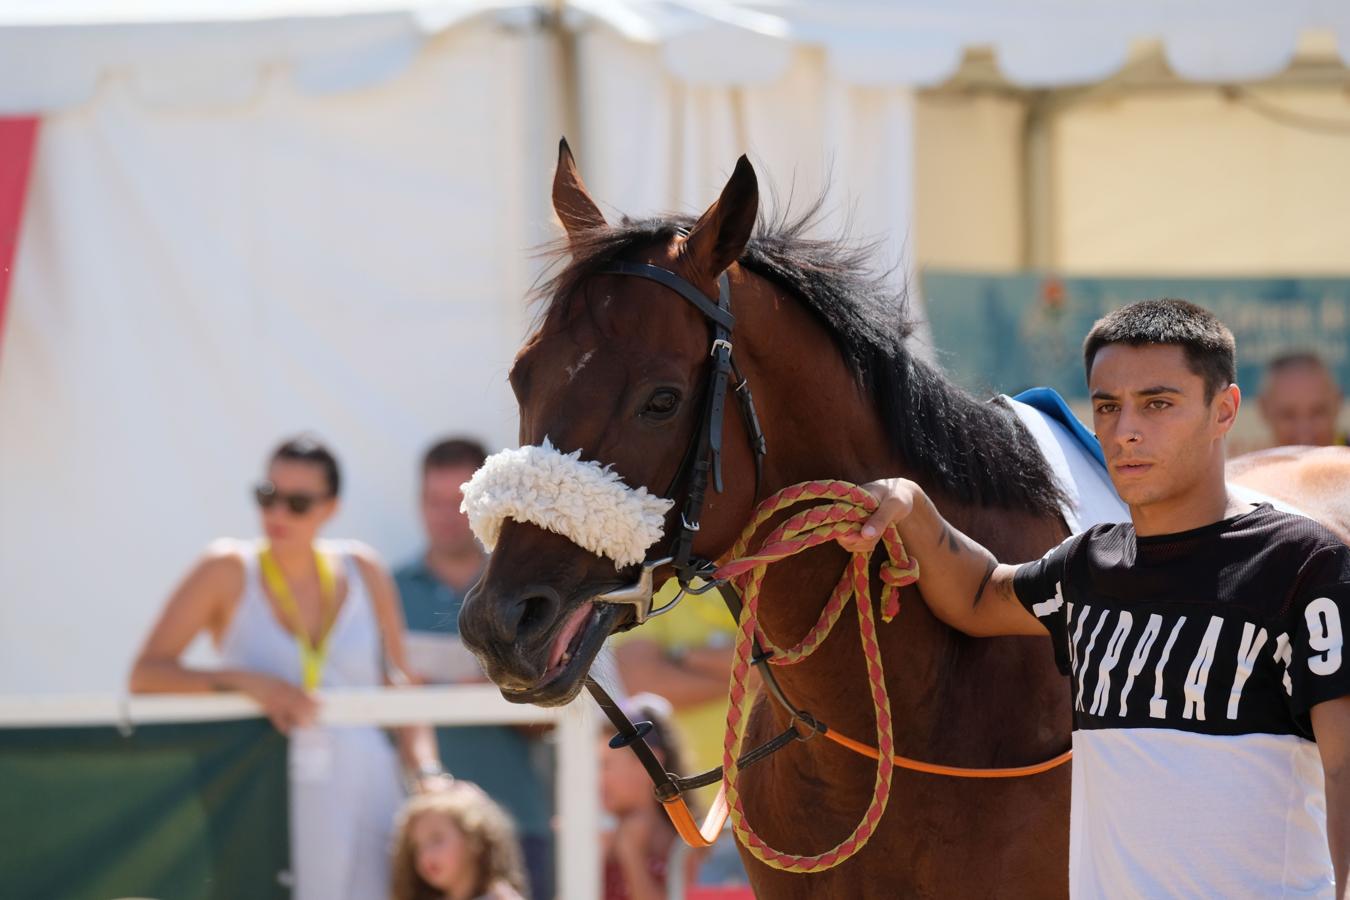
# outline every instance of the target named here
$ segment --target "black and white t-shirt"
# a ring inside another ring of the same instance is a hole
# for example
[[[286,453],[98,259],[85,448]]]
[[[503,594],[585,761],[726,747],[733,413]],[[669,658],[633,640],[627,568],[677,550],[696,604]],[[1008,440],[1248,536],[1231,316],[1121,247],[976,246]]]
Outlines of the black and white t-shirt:
[[[1099,526],[1065,541],[1040,560],[1020,566],[1013,581],[1018,598],[1049,630],[1059,667],[1070,679],[1074,734],[1070,883],[1073,896],[1331,897],[1334,877],[1326,841],[1322,770],[1308,717],[1312,706],[1350,693],[1350,660],[1345,660],[1344,626],[1350,626],[1350,549],[1314,521],[1262,505],[1244,514],[1184,533],[1139,538],[1130,524]]]

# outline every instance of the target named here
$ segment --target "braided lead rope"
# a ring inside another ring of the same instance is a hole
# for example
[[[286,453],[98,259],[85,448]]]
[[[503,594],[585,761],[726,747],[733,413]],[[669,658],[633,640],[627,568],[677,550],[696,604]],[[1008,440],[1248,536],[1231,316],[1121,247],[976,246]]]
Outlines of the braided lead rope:
[[[859,487],[841,482],[808,482],[788,488],[763,503],[733,552],[734,561],[718,571],[718,577],[736,580],[744,601],[737,633],[724,749],[725,795],[733,827],[741,841],[757,859],[773,868],[795,872],[814,872],[832,868],[856,854],[873,835],[889,800],[893,767],[893,728],[872,603],[867,553],[855,553],[815,625],[801,642],[790,648],[776,648],[758,627],[758,609],[763,578],[769,564],[856,531],[878,503]],[[872,800],[851,834],[830,850],[814,855],[788,854],[770,847],[754,830],[747,820],[737,786],[739,757],[744,738],[741,724],[748,714],[751,693],[747,688],[752,644],[756,634],[775,651],[774,661],[784,666],[810,657],[832,630],[849,598],[856,600],[860,636],[875,715],[878,764]],[[883,565],[882,618],[889,622],[899,611],[899,588],[918,579],[917,565],[909,559],[893,526],[881,538],[889,561]],[[823,499],[842,501],[812,508],[790,518],[767,537],[761,550],[750,556],[744,555],[750,537],[772,514],[800,502]]]
[[[870,513],[868,509],[849,503],[838,502],[815,507],[791,517],[767,536],[760,551],[750,556],[739,558],[718,571],[718,576],[735,580],[743,586],[753,583],[758,591],[765,566],[807,549],[857,532]],[[856,593],[853,579],[843,577],[836,585],[816,622],[805,637],[793,648],[781,648],[756,624],[756,632],[762,645],[774,652],[770,662],[777,665],[792,665],[811,656],[836,624],[847,603]],[[889,560],[882,568],[882,619],[888,624],[899,611],[899,588],[917,579],[917,565],[909,559],[894,529],[889,529],[882,542]],[[798,496],[792,503],[813,498]]]
[[[716,578],[735,582],[744,599],[737,632],[723,760],[725,775],[719,792],[701,827],[680,795],[661,801],[681,837],[693,847],[711,847],[729,815],[740,841],[764,864],[784,871],[815,872],[835,866],[857,853],[872,835],[887,805],[894,767],[948,777],[995,779],[1026,777],[1046,772],[1070,761],[1072,750],[1033,765],[999,768],[965,768],[925,762],[893,754],[893,726],[876,635],[866,554],[853,554],[819,619],[799,644],[787,649],[776,647],[758,627],[759,594],[767,565],[857,530],[878,504],[872,496],[857,486],[837,481],[814,481],[791,486],[763,501],[730,554],[731,561],[718,569]],[[849,838],[824,853],[812,856],[789,855],[766,845],[749,824],[735,786],[743,737],[740,726],[747,715],[752,696],[747,687],[753,636],[758,636],[762,646],[773,648],[772,664],[791,665],[809,657],[827,636],[850,598],[857,599],[860,633],[875,713],[877,745],[873,747],[831,729],[822,729],[823,737],[859,754],[879,761],[873,799]],[[881,568],[883,621],[890,622],[899,611],[899,588],[918,580],[918,564],[910,559],[893,527],[882,534],[881,542],[888,558]],[[796,503],[819,500],[833,501],[792,516],[768,535],[756,555],[744,555],[755,533],[776,513]]]

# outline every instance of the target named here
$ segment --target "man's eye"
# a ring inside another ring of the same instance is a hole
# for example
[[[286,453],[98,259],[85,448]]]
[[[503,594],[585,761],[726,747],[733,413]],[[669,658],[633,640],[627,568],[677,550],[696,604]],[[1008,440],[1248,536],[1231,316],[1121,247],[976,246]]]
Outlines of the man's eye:
[[[1171,405],[1167,401],[1155,399],[1149,402],[1148,407],[1154,409],[1162,409]]]
[[[678,408],[680,400],[680,394],[677,390],[663,388],[654,392],[647,402],[641,414],[645,417],[655,419],[662,419],[669,418]]]
[[[1116,411],[1116,406],[1113,404],[1101,404],[1096,409],[1097,414],[1108,414]]]

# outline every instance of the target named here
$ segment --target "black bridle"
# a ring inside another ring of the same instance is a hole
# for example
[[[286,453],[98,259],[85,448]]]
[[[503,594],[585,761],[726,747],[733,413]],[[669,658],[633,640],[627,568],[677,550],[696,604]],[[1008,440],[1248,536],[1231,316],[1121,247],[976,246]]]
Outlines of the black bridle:
[[[693,556],[693,544],[700,527],[701,515],[710,478],[715,491],[721,494],[724,488],[722,471],[723,427],[728,385],[734,374],[737,382],[735,389],[749,437],[755,464],[755,499],[758,499],[767,447],[747,380],[741,377],[735,366],[732,339],[735,321],[731,308],[729,277],[724,271],[718,279],[719,296],[715,302],[687,280],[671,271],[651,264],[621,261],[612,264],[598,273],[644,278],[656,282],[678,294],[694,306],[709,322],[711,334],[710,358],[711,370],[706,392],[702,423],[666,493],[669,497],[681,480],[686,482],[685,502],[680,514],[679,529],[667,555],[655,563],[672,565],[682,589],[691,594],[710,589],[694,587],[695,578],[709,580],[716,568],[713,562]],[[638,619],[637,625],[652,613],[649,608]],[[643,568],[655,568],[649,560]]]
[[[715,579],[716,564],[692,554],[710,477],[715,491],[722,493],[723,424],[729,383],[733,380],[755,463],[755,503],[759,500],[767,447],[747,379],[742,377],[734,362],[732,337],[735,321],[732,313],[729,277],[724,271],[718,278],[719,298],[715,301],[686,279],[660,266],[620,260],[597,272],[649,279],[677,293],[701,312],[711,327],[710,372],[701,425],[665,495],[669,497],[681,481],[686,481],[686,492],[677,533],[666,556],[643,562],[637,583],[593,597],[596,602],[631,605],[635,613],[632,627],[672,609],[686,594],[702,594],[718,588],[735,622],[740,620],[740,597],[725,582]],[[688,791],[721,781],[721,766],[697,775],[682,777],[666,771],[644,739],[653,727],[651,722],[633,723],[603,687],[588,675],[583,683],[617,731],[609,743],[612,748],[631,747],[653,781],[657,797],[664,802]],[[754,764],[796,740],[805,740],[826,730],[826,725],[788,701],[768,664],[769,656],[755,639],[752,660],[768,690],[792,717],[788,729],[743,755],[737,762],[741,768]],[[673,601],[652,611],[653,571],[665,565],[673,566],[682,591]]]

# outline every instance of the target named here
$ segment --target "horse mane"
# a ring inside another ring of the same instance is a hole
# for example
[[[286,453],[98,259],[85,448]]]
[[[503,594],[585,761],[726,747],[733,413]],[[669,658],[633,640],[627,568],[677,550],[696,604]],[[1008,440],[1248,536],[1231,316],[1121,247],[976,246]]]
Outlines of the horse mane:
[[[908,350],[905,342],[914,330],[904,289],[897,289],[886,273],[871,266],[876,244],[808,236],[825,206],[823,194],[798,215],[762,215],[738,263],[792,294],[818,319],[875,405],[894,449],[929,484],[966,503],[1024,510],[1057,518],[1063,494],[1033,440],[1005,403],[979,401]],[[534,297],[544,304],[544,319],[563,313],[582,295],[582,284],[610,263],[656,243],[666,244],[695,224],[694,216],[668,214],[594,228],[546,247],[543,254],[555,264],[555,273],[535,286]]]

